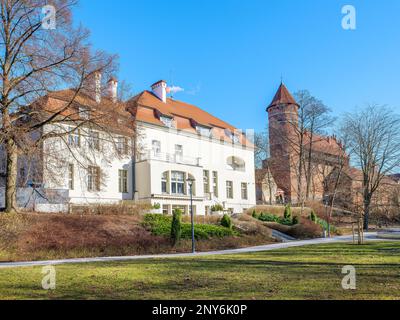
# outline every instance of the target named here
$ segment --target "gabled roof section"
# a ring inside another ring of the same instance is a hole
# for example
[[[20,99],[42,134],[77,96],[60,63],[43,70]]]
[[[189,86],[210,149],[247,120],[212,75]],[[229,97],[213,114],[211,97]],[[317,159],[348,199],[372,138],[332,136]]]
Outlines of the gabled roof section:
[[[212,129],[212,137],[217,139],[224,140],[228,142],[232,142],[232,139],[227,135],[225,129],[232,133],[237,130],[235,127],[227,123],[194,105],[169,98],[167,98],[166,103],[163,102],[151,92],[146,90],[142,92],[127,102],[131,106],[130,110],[135,110],[135,116],[136,120],[157,125],[165,126],[155,114],[160,114],[174,119],[174,124],[176,129],[196,133],[196,126],[201,126]],[[251,147],[254,147],[246,138],[243,134],[239,138],[239,142],[244,145]]]
[[[283,104],[295,105],[299,107],[298,103],[296,101],[283,83],[282,82],[272,101],[268,107],[267,110],[272,107],[275,106]]]

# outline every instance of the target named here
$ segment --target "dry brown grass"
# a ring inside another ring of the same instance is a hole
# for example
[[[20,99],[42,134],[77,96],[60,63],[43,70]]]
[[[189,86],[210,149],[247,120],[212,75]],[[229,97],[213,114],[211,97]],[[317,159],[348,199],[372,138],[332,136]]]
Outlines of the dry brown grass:
[[[195,215],[194,218],[195,223],[202,224],[219,224],[221,220],[222,217],[218,216],[205,216]],[[191,222],[191,216],[189,215],[185,215],[183,216],[182,217],[182,222],[189,223]]]
[[[139,215],[149,213],[152,208],[150,204],[146,203],[142,203],[127,201],[121,201],[120,203],[112,204],[104,204],[80,205],[75,205],[71,206],[71,214],[88,215]]]
[[[281,232],[293,237],[297,239],[307,239],[318,238],[322,236],[323,229],[320,225],[313,222],[308,219],[304,218],[300,218],[300,223],[292,226],[283,225],[278,223],[272,222],[264,222],[270,228]]]
[[[290,227],[290,230],[286,233],[289,235],[297,239],[303,239],[320,238],[322,235],[323,230],[321,226],[307,219],[301,218],[301,220],[299,224]]]
[[[99,215],[57,214],[20,214],[11,216],[4,215],[0,216],[0,261],[18,261],[105,256],[117,256],[185,252],[189,252],[191,246],[190,241],[182,241],[177,247],[172,247],[168,237],[154,236],[142,226],[142,215],[117,215],[103,214]],[[275,241],[270,237],[270,230],[260,223],[236,221],[243,230],[242,236],[219,238],[197,241],[197,250],[202,251],[228,249],[265,244]],[[197,217],[197,223],[218,223],[220,218],[216,217]]]
[[[20,214],[12,213],[14,214],[9,214],[3,213],[5,214],[0,214],[0,249],[4,249],[9,246],[18,239],[19,235],[25,231],[29,226],[30,221],[29,216]]]

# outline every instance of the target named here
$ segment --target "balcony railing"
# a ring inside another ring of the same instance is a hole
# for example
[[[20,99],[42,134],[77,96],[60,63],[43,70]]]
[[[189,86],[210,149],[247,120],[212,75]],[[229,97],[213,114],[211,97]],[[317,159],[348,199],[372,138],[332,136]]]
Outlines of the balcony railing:
[[[187,157],[178,154],[174,154],[166,153],[156,152],[152,150],[147,150],[149,151],[144,152],[139,155],[139,161],[146,161],[153,160],[165,162],[170,163],[188,165],[197,166],[201,166],[201,158]]]

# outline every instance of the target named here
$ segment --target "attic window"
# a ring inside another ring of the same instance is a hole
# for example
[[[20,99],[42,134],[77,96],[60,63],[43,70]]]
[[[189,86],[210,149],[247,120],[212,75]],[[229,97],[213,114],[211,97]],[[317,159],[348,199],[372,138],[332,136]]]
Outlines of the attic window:
[[[236,144],[240,142],[240,139],[238,135],[228,129],[225,130],[225,134],[230,140],[231,138],[232,142]]]
[[[197,132],[202,136],[209,137],[211,136],[211,128],[199,125],[197,125],[196,128]]]
[[[165,116],[160,116],[160,121],[166,126],[170,128],[174,127],[173,126],[173,118]]]

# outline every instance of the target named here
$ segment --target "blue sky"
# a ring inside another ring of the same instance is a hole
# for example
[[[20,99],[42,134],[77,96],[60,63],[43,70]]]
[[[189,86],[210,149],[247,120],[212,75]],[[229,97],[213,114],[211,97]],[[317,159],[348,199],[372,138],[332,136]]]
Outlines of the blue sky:
[[[166,0],[81,0],[74,17],[76,23],[80,22],[91,31],[91,42],[97,48],[120,55],[120,72],[117,76],[132,84],[134,92],[140,92],[157,80],[163,79],[186,90],[175,95],[176,99],[195,104],[239,128],[261,130],[266,127],[267,119],[265,109],[279,86],[281,75],[290,92],[307,89],[331,108],[337,116],[356,107],[371,103],[388,104],[400,112],[400,18],[400,0],[350,0],[346,1],[328,0]],[[357,16],[357,29],[352,31],[341,29],[342,7],[347,4],[355,5]]]

